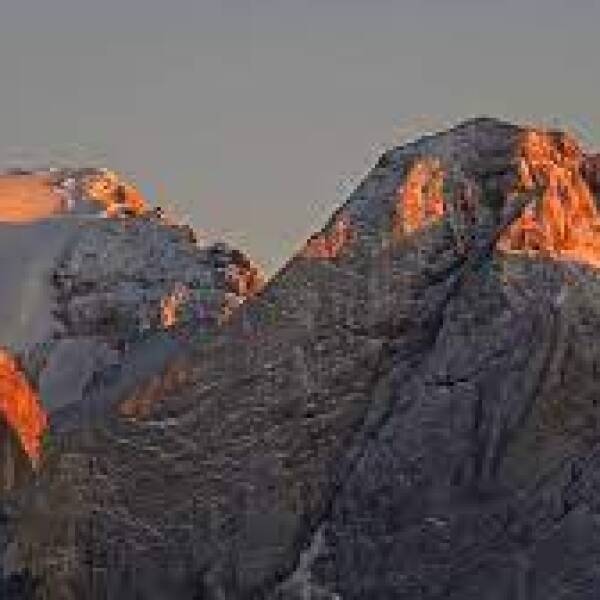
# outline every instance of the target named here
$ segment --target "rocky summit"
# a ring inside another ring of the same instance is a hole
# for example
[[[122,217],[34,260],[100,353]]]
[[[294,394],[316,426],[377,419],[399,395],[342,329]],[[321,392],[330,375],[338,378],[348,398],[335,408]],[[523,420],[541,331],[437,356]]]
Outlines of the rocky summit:
[[[183,276],[209,260],[165,239],[183,235],[147,217],[97,221],[77,234],[78,246],[63,247],[52,278],[61,326],[56,351],[41,361],[22,351],[30,384],[44,390],[43,364],[58,379],[71,359],[57,359],[72,340],[99,339],[113,352],[117,339],[124,347],[119,368],[105,370],[92,386],[65,385],[69,405],[49,415],[49,432],[34,475],[7,495],[3,533],[5,587],[33,598],[379,599],[590,600],[600,596],[600,472],[598,391],[600,384],[600,230],[598,161],[567,134],[481,118],[386,152],[350,197],[267,285],[200,337],[201,315],[192,310],[178,351],[163,350],[170,317],[143,343],[129,341],[143,320],[141,311],[128,309],[128,290],[161,289],[159,306],[178,306],[185,288],[162,284],[161,260],[147,259],[135,270],[135,248],[146,243],[169,254],[178,285],[191,289],[196,278]],[[245,282],[237,291],[255,288]]]

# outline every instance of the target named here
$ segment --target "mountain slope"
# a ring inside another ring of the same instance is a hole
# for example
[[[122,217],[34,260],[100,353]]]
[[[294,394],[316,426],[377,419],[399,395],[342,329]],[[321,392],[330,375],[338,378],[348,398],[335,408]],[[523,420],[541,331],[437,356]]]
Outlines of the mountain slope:
[[[208,333],[261,285],[259,271],[244,255],[222,243],[200,248],[191,229],[173,224],[148,208],[134,187],[120,180],[114,172],[98,169],[66,169],[0,174],[0,346],[5,363],[14,371],[12,380],[4,377],[0,400],[3,414],[11,424],[21,423],[11,411],[22,404],[20,388],[9,383],[19,380],[31,388],[33,412],[30,426],[39,438],[45,428],[39,415],[52,414],[68,407],[84,417],[92,410],[89,393],[98,381],[126,368],[131,357],[155,335],[152,369],[159,368],[168,355],[178,353],[192,331]],[[28,439],[23,447],[32,460],[38,461],[38,440]]]
[[[51,597],[108,596],[159,598],[341,597],[346,598],[594,598],[600,589],[595,559],[599,550],[597,469],[599,343],[598,213],[590,185],[589,160],[568,135],[478,118],[386,153],[348,200],[253,301],[244,304],[217,336],[183,353],[131,393],[114,399],[118,408],[90,426],[83,423],[61,438],[62,448],[41,475],[36,498],[22,514],[13,568],[26,567],[42,580]],[[59,573],[52,566],[56,553],[73,557]],[[85,567],[91,554],[95,570]]]

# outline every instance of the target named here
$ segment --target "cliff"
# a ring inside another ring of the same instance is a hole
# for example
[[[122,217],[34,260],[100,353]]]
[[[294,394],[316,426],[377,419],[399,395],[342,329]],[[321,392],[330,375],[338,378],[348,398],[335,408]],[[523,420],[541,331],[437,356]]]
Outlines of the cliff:
[[[598,423],[600,294],[597,196],[590,160],[569,135],[487,119],[476,119],[385,153],[351,197],[254,299],[243,304],[214,336],[188,347],[127,392],[103,398],[108,409],[91,422],[66,420],[59,448],[39,477],[34,500],[24,504],[13,541],[11,569],[28,569],[48,597],[239,598],[398,598],[503,599],[596,598],[600,590],[596,556],[600,553]],[[57,571],[54,557],[69,556]]]
[[[16,433],[27,456],[35,463],[39,458],[39,441],[46,424],[46,416],[70,408],[85,413],[93,408],[87,399],[98,382],[113,379],[135,358],[135,377],[143,377],[145,371],[159,368],[168,355],[177,353],[193,336],[198,338],[219,326],[245,298],[257,292],[262,282],[259,270],[240,252],[221,243],[200,247],[191,228],[171,223],[149,208],[135,187],[121,180],[115,173],[102,169],[66,169],[11,172],[0,176],[0,415]]]

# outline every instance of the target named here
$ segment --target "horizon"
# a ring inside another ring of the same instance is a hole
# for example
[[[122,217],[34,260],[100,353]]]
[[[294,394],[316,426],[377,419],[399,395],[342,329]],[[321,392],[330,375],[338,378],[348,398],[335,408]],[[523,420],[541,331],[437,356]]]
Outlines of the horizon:
[[[250,0],[245,3],[180,0],[166,5],[155,0],[122,4],[109,0],[100,5],[72,0],[57,0],[47,7],[26,0],[4,9],[0,27],[0,69],[7,84],[0,120],[4,134],[0,150],[0,168],[48,166],[104,166],[136,184],[151,204],[165,206],[181,221],[192,225],[206,241],[222,240],[243,250],[271,276],[351,193],[385,150],[449,128],[469,118],[482,116],[568,131],[588,150],[600,147],[600,110],[595,103],[599,85],[591,75],[600,44],[594,26],[600,19],[600,6],[590,1],[578,3],[577,10],[560,0],[548,0],[541,11],[536,0],[508,0],[485,7],[468,0],[449,2],[407,0],[402,6],[383,0],[363,5],[354,1],[276,3],[266,0]]]

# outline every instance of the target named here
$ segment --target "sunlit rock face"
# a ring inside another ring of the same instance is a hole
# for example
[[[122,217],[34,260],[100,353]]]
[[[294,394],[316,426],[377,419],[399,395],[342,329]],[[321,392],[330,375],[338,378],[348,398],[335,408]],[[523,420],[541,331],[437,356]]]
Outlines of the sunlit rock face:
[[[26,222],[59,213],[64,210],[64,200],[59,190],[54,187],[50,173],[45,172],[41,173],[8,173],[0,176],[0,220],[4,222]]]
[[[398,190],[397,205],[394,212],[392,226],[396,238],[409,235],[443,216],[445,209],[443,191],[444,174],[438,160],[425,159],[416,161],[411,167],[403,183]]]
[[[224,244],[199,247],[191,229],[159,217],[145,202],[135,188],[107,169],[65,169],[10,172],[0,175],[0,346],[7,350],[0,357],[0,405],[7,427],[13,428],[24,453],[34,465],[40,458],[39,440],[46,425],[46,415],[71,407],[82,411],[82,418],[88,414],[90,391],[116,379],[118,371],[127,367],[131,353],[136,354],[135,368],[128,369],[142,377],[145,369],[154,369],[170,353],[176,353],[191,337],[212,331],[263,284],[259,270],[244,254]],[[164,334],[159,341],[153,335]]]
[[[521,215],[501,237],[499,247],[506,251],[543,252],[556,258],[569,257],[597,265],[600,249],[597,234],[600,222],[594,194],[600,189],[600,163],[597,156],[586,156],[572,137],[562,132],[512,128],[508,125],[496,123],[496,128],[484,120],[479,120],[476,125],[466,125],[444,140],[435,137],[418,143],[419,149],[433,144],[431,155],[424,150],[394,166],[394,156],[411,152],[411,145],[390,152],[383,156],[378,166],[359,190],[368,189],[379,183],[384,204],[368,215],[362,213],[362,194],[355,191],[354,198],[344,209],[344,230],[349,229],[351,223],[359,234],[355,246],[364,247],[368,234],[374,232],[379,240],[390,233],[397,240],[408,237],[445,216],[451,219],[459,248],[469,243],[470,237],[493,210],[510,207],[514,194],[539,187],[543,192],[531,201]],[[339,239],[339,218],[315,239]],[[391,198],[389,192],[390,171],[402,169],[402,178]],[[350,244],[336,243],[336,256],[344,245],[350,252]],[[505,134],[501,140],[497,137],[503,126]],[[345,235],[343,241],[350,242],[350,236]]]
[[[140,214],[147,208],[144,199],[134,186],[121,180],[117,174],[106,169],[88,168],[90,169],[56,169],[25,171],[13,171],[0,174],[0,222],[29,222],[55,216],[71,214],[116,214],[123,211],[132,214]]]
[[[74,210],[81,209],[76,205],[85,197],[92,206],[97,205],[103,208],[109,215],[116,214],[123,211],[130,214],[142,214],[147,208],[145,200],[135,187],[128,183],[121,181],[117,174],[107,169],[92,169],[88,171],[77,170],[73,173],[66,171],[59,172],[59,176],[55,178],[56,184],[66,198],[67,206]]]
[[[329,231],[319,234],[308,240],[301,254],[306,258],[327,259],[335,259],[343,252],[345,247],[352,239],[352,225],[348,217],[343,214],[341,214],[336,217],[334,224]]]
[[[39,401],[38,395],[29,384],[26,377],[14,359],[5,351],[0,349],[0,416],[7,425],[15,432],[22,449],[35,466],[39,461],[41,449],[41,438],[47,426],[47,416]]]
[[[521,217],[514,222],[500,240],[500,245],[504,250],[532,251],[559,259],[579,260],[600,267],[600,217],[593,193],[584,175],[584,156],[574,140],[563,134],[553,134],[531,131],[524,135],[520,147],[520,183],[527,188],[533,188],[535,180],[543,185],[543,193],[528,205]]]
[[[600,593],[597,558],[600,552],[599,420],[597,394],[600,383],[600,279],[595,261],[596,214],[584,155],[568,135],[486,119],[476,119],[386,152],[348,200],[259,293],[233,313],[211,339],[189,345],[114,398],[103,418],[66,429],[60,451],[39,475],[36,497],[22,508],[10,562],[14,570],[28,568],[50,597],[235,598],[373,598],[477,600],[596,598]],[[187,290],[178,286],[161,306],[167,323]],[[55,567],[56,555],[71,557],[59,571]],[[32,527],[44,516],[50,528]],[[86,565],[90,554],[96,567],[92,575]]]

